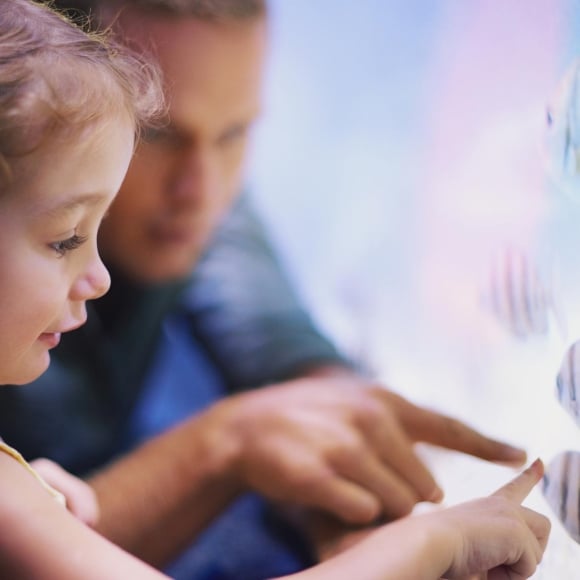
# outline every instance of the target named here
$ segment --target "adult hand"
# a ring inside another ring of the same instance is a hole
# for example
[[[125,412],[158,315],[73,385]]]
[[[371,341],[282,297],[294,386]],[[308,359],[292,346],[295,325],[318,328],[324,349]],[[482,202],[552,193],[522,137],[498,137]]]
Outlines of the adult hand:
[[[440,501],[444,495],[429,471],[412,448],[415,442],[422,441],[471,454],[489,460],[520,464],[525,460],[525,452],[483,436],[461,422],[441,414],[414,405],[400,396],[379,386],[363,383],[360,378],[316,377],[296,380],[229,398],[215,406],[211,412],[220,414],[221,429],[225,426],[238,449],[237,472],[245,485],[273,499],[323,509],[349,523],[366,524],[380,516],[399,517],[410,512],[417,501]]]
[[[78,519],[89,526],[93,526],[97,523],[99,516],[99,508],[96,495],[92,488],[86,483],[63,469],[60,465],[46,458],[40,458],[31,462],[31,466],[36,470],[49,485],[59,491],[65,496],[67,509]]]

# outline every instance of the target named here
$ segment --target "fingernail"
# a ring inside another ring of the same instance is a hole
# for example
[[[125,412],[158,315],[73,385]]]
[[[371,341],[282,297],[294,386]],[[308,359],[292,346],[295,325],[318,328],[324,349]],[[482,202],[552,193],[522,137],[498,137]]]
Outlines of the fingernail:
[[[442,489],[438,486],[436,486],[434,490],[427,500],[434,503],[439,503],[443,500],[444,496],[444,493]]]
[[[505,453],[508,459],[525,461],[527,454],[525,450],[520,448],[514,447],[509,445],[505,445]]]
[[[537,458],[528,468],[528,470],[533,472],[540,477],[542,477],[544,473],[544,467],[542,462],[540,458]]]

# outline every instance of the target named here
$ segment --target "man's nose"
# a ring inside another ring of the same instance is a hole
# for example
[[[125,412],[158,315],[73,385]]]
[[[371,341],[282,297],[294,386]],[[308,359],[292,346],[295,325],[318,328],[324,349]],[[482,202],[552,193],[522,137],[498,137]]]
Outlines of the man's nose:
[[[195,206],[206,201],[211,196],[219,181],[216,169],[216,164],[210,151],[205,150],[195,149],[187,153],[182,159],[178,169],[175,174],[171,190],[171,198],[174,203],[184,207]]]

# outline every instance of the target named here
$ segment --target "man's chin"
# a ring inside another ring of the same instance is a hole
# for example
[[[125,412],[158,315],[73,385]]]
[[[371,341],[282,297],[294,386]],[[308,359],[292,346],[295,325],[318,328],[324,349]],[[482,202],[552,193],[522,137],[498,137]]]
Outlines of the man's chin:
[[[163,284],[181,280],[189,276],[193,270],[194,266],[194,261],[178,262],[165,261],[161,263],[152,262],[144,265],[140,268],[133,267],[124,272],[134,281],[141,284]]]

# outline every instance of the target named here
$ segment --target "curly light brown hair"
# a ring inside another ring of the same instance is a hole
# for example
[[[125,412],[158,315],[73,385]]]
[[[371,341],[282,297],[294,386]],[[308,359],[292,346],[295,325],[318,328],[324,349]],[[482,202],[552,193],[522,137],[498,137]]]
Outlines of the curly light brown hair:
[[[87,33],[48,6],[32,0],[3,0],[0,15],[0,178],[4,181],[10,177],[11,161],[30,154],[52,137],[74,137],[89,127],[96,130],[108,121],[121,117],[132,122],[136,129],[158,117],[162,111],[162,94],[157,73],[151,66],[113,42],[102,34]]]

